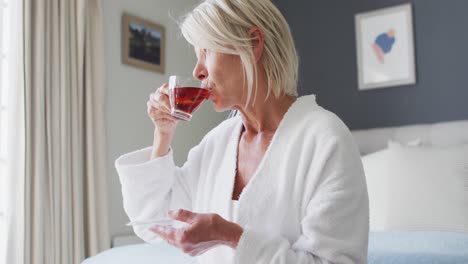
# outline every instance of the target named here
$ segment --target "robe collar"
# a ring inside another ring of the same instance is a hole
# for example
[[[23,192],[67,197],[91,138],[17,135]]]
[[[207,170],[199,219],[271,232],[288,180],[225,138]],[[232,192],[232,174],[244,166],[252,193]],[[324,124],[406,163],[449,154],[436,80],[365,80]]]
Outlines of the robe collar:
[[[238,209],[238,218],[236,222],[242,226],[248,226],[252,219],[256,219],[261,215],[263,211],[268,209],[268,201],[271,201],[274,194],[276,181],[274,178],[278,171],[277,167],[287,157],[281,156],[281,150],[286,148],[288,143],[288,135],[287,131],[294,128],[300,121],[301,116],[305,116],[300,111],[312,111],[314,108],[319,107],[316,103],[314,95],[299,97],[290,107],[281,121],[259,165],[251,178],[240,194]],[[233,190],[237,167],[237,160],[238,146],[243,126],[242,119],[237,115],[237,122],[233,130],[227,146],[226,147],[225,158],[221,165],[223,167],[220,171],[222,175],[218,175],[224,179],[216,182],[215,193],[212,198],[211,205],[213,211],[218,213],[223,212],[231,208]]]

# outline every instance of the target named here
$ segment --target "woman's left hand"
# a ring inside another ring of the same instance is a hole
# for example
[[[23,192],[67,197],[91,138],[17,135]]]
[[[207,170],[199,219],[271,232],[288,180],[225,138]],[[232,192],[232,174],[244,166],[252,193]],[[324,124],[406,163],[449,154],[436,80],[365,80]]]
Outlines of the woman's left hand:
[[[169,216],[174,219],[187,223],[189,226],[182,228],[176,228],[169,226],[154,225],[149,229],[158,235],[172,245],[180,249],[184,252],[192,256],[197,256],[218,245],[224,245],[236,248],[243,231],[242,227],[241,227],[235,223],[227,221],[217,214],[203,214],[195,213],[182,209],[175,211],[169,211]]]

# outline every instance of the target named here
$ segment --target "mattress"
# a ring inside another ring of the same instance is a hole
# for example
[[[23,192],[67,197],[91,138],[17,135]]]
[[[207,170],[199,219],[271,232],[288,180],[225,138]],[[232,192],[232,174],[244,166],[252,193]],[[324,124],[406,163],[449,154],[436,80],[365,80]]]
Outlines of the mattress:
[[[459,233],[437,232],[371,232],[369,236],[368,264],[468,264],[468,234]],[[84,261],[82,264],[164,264],[168,263],[175,264],[189,264],[196,263],[194,258],[182,253],[174,247],[164,242],[152,245],[150,244],[138,244],[112,248]]]
[[[183,253],[176,248],[164,242],[161,242],[157,244],[139,244],[116,247],[105,251],[93,257],[87,259],[81,264],[170,264],[189,264],[196,263],[195,259]]]

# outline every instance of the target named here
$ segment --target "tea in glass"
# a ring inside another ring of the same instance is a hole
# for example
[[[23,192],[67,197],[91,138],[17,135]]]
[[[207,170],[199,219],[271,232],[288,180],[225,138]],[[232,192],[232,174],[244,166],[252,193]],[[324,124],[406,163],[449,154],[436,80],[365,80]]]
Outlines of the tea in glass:
[[[201,105],[203,101],[209,98],[210,94],[209,89],[202,87],[201,82],[197,80],[190,77],[174,76],[170,76],[169,83],[169,95],[171,107],[171,115],[185,121],[189,121],[191,119],[192,115]]]

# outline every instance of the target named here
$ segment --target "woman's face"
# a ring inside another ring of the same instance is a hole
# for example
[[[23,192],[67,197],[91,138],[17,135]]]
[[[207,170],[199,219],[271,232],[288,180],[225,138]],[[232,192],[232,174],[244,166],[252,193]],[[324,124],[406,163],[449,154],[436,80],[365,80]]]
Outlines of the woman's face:
[[[244,90],[243,70],[240,58],[239,56],[215,52],[209,50],[196,48],[195,50],[198,61],[193,71],[194,77],[202,81],[211,91],[211,99],[214,105],[215,111],[220,112],[235,108],[239,105],[243,105],[245,102]]]

